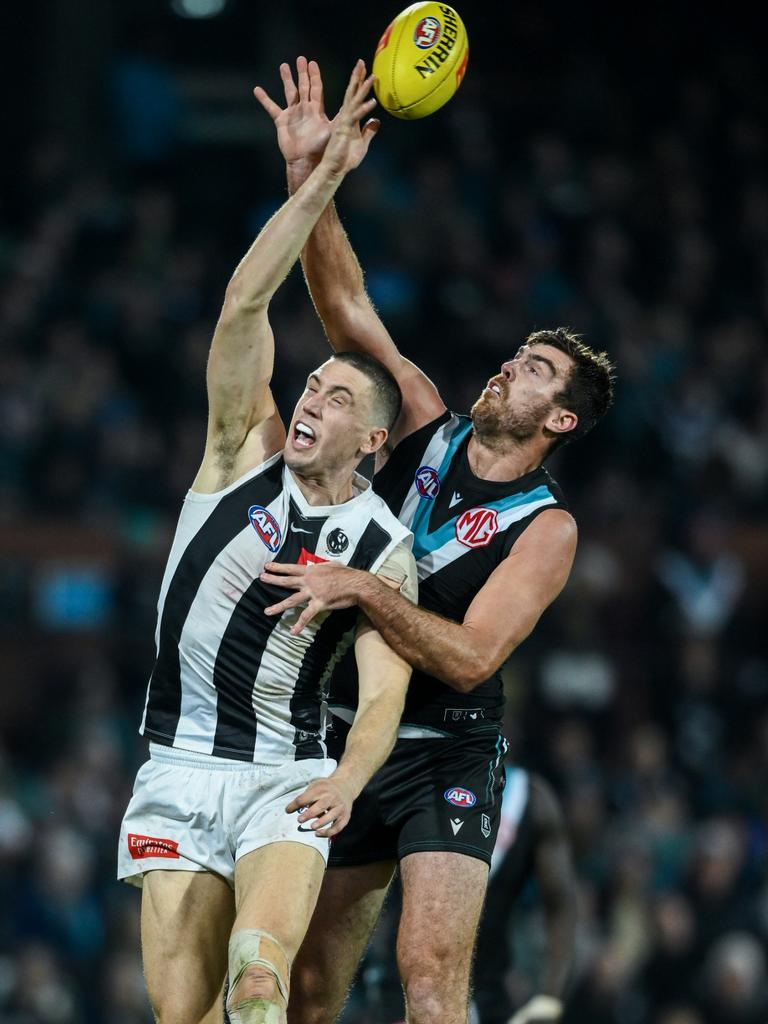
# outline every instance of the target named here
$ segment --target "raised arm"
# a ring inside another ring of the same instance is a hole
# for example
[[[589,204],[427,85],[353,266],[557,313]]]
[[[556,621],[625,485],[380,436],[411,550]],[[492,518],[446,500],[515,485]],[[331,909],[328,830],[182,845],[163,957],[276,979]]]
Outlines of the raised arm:
[[[309,567],[269,563],[261,579],[297,591],[290,597],[266,610],[268,614],[279,614],[285,609],[309,602],[293,629],[298,632],[320,611],[358,605],[389,645],[414,668],[440,679],[460,692],[469,692],[491,676],[532,630],[544,610],[559,594],[568,578],[576,547],[576,524],[570,515],[562,510],[545,510],[530,524],[472,601],[462,622],[450,621],[420,607],[415,607],[372,575],[331,562]]]
[[[357,166],[364,155],[355,144],[360,135],[359,120],[372,109],[375,101],[367,99],[372,84],[361,61],[355,67],[322,159],[303,184],[264,227],[230,279],[210,352],[207,374],[209,417],[204,459],[193,486],[196,491],[212,493],[226,486],[250,468],[279,450],[284,442],[284,429],[269,389],[274,359],[274,341],[267,314],[269,303],[299,255],[315,223],[348,171]]]
[[[333,203],[329,203],[313,230],[300,256],[311,295],[332,347],[337,351],[362,351],[376,358],[390,369],[400,385],[404,400],[403,410],[391,438],[391,445],[442,414],[445,407],[434,385],[418,367],[401,355],[367,295],[363,274]],[[294,193],[302,187],[322,156],[332,126],[324,112],[322,82],[318,65],[301,57],[297,61],[297,85],[287,64],[281,65],[280,71],[285,91],[286,105],[284,109],[264,102],[263,89],[254,93],[275,122],[280,149],[286,160],[289,192]],[[372,118],[363,128],[359,144],[366,147],[379,128],[379,122]]]

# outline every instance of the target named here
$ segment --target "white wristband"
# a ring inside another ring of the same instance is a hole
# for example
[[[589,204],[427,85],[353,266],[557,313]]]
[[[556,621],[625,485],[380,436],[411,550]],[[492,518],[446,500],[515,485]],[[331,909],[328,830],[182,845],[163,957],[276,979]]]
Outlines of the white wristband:
[[[561,1018],[563,1011],[563,1005],[561,1001],[554,997],[543,995],[537,995],[531,999],[513,1015],[507,1024],[527,1024],[532,1021],[557,1021]]]

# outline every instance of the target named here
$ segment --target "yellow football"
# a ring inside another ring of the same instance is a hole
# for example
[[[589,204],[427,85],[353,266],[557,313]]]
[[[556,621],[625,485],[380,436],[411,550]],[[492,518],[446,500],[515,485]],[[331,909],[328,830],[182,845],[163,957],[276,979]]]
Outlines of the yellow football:
[[[379,41],[372,68],[376,76],[375,93],[380,105],[394,116],[405,119],[418,119],[433,113],[445,104],[455,93],[462,81],[468,64],[468,42],[465,28],[457,12],[450,6],[434,2],[418,2],[403,10],[391,23]]]

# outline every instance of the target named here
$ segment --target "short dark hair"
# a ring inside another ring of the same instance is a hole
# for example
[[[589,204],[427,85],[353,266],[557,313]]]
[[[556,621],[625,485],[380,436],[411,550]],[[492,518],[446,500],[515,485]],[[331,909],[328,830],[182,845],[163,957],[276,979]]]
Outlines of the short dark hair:
[[[586,345],[581,336],[564,327],[559,327],[553,330],[541,330],[533,332],[525,342],[529,346],[544,344],[554,347],[570,357],[574,364],[562,389],[556,396],[555,401],[578,416],[577,426],[571,431],[557,436],[550,450],[582,437],[592,429],[608,410],[614,398],[615,367],[605,352],[598,352]]]
[[[332,359],[352,366],[363,374],[371,381],[374,398],[374,411],[377,418],[376,426],[384,426],[390,433],[402,408],[402,393],[394,376],[382,363],[367,354],[355,352],[342,352],[333,354]]]

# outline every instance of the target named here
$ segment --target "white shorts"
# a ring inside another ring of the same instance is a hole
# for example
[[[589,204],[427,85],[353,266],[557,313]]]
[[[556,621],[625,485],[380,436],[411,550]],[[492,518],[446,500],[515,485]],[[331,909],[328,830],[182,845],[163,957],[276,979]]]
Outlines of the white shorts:
[[[296,842],[315,848],[327,862],[330,840],[316,836],[307,825],[299,826],[297,813],[287,814],[284,807],[314,779],[329,776],[337,766],[333,759],[311,759],[272,765],[261,765],[209,756],[150,743],[150,759],[138,771],[131,800],[122,822],[118,855],[118,878],[141,887],[144,873],[153,870],[213,871],[233,886],[235,861],[261,847],[278,842]]]

